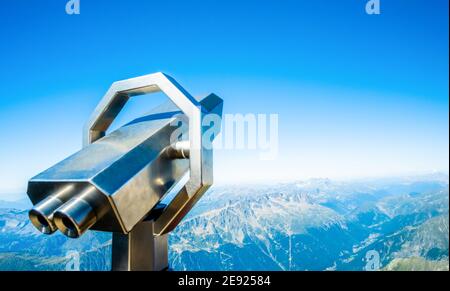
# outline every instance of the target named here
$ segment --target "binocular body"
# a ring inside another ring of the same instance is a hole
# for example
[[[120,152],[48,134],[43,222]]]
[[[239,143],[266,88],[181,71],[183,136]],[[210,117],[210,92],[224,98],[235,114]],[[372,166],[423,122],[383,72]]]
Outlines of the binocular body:
[[[127,235],[148,217],[152,217],[152,236],[164,235],[175,227],[212,183],[212,148],[204,148],[202,136],[205,131],[213,129],[214,137],[220,132],[220,124],[203,124],[204,117],[211,114],[221,117],[223,101],[213,93],[199,101],[192,97],[178,84],[171,78],[161,73],[154,74],[114,83],[97,108],[85,128],[84,148],[29,180],[27,193],[34,206],[29,213],[30,220],[37,229],[48,235],[58,230],[72,238],[77,238],[89,229],[112,232]],[[131,96],[163,91],[171,100],[146,114],[109,133],[106,132],[109,126]],[[161,205],[161,201],[187,174],[190,178],[167,206]]]

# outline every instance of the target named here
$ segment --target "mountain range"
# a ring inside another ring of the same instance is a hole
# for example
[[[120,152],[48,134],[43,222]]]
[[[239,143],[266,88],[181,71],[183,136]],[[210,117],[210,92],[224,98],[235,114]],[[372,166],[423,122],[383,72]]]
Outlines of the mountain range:
[[[314,179],[270,184],[217,186],[212,188],[169,236],[169,255],[170,267],[175,270],[448,270],[449,240],[449,190],[448,175],[350,181],[334,181],[327,179]],[[19,207],[26,204],[0,203],[0,270],[64,270],[74,251],[79,252],[80,270],[110,270],[111,234],[90,231],[78,239],[69,239],[60,234],[49,236],[41,235],[29,222],[26,209]]]

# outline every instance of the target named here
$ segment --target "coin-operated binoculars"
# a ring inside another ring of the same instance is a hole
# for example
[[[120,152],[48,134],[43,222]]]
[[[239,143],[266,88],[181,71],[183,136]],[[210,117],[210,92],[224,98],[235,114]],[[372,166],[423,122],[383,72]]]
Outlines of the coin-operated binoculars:
[[[72,238],[80,237],[87,229],[113,232],[112,247],[112,270],[163,270],[168,268],[168,253],[167,236],[213,183],[212,140],[219,132],[223,101],[213,93],[199,101],[195,99],[172,78],[161,72],[144,76],[116,82],[112,85],[95,110],[84,129],[83,149],[29,180],[27,193],[34,206],[28,214],[32,223],[42,233],[51,234],[57,230]],[[135,96],[155,92],[163,92],[170,98],[169,102],[112,132],[106,133],[108,128],[129,99]],[[166,206],[160,202],[171,191],[178,192]]]

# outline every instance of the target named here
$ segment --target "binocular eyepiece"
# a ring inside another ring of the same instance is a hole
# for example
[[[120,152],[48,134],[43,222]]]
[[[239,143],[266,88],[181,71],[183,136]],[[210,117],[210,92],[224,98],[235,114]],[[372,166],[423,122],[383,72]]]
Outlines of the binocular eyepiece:
[[[77,189],[74,184],[68,184],[55,193],[51,194],[32,208],[29,212],[29,218],[33,225],[40,231],[45,234],[53,234],[57,229],[67,236],[72,238],[76,238],[80,236],[97,222],[105,213],[106,208],[99,203],[102,199],[102,195],[94,186],[87,186],[81,189]]]

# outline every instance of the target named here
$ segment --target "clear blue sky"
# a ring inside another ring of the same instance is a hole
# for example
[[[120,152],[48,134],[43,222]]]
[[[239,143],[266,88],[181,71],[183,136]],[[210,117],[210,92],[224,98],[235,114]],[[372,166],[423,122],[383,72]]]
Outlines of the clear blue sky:
[[[333,178],[389,175],[437,170],[448,171],[449,129],[448,52],[448,0],[381,0],[381,15],[366,15],[364,7],[367,0],[205,1],[141,1],[81,0],[81,15],[65,14],[65,0],[2,0],[0,6],[0,82],[3,93],[0,98],[0,200],[25,191],[27,179],[80,148],[82,126],[96,104],[113,81],[159,71],[173,75],[193,96],[214,92],[225,99],[225,113],[279,113],[280,147],[278,160],[261,162],[255,152],[218,152],[216,156],[216,178],[230,182],[242,180],[323,177]],[[131,113],[143,106],[130,106]]]

